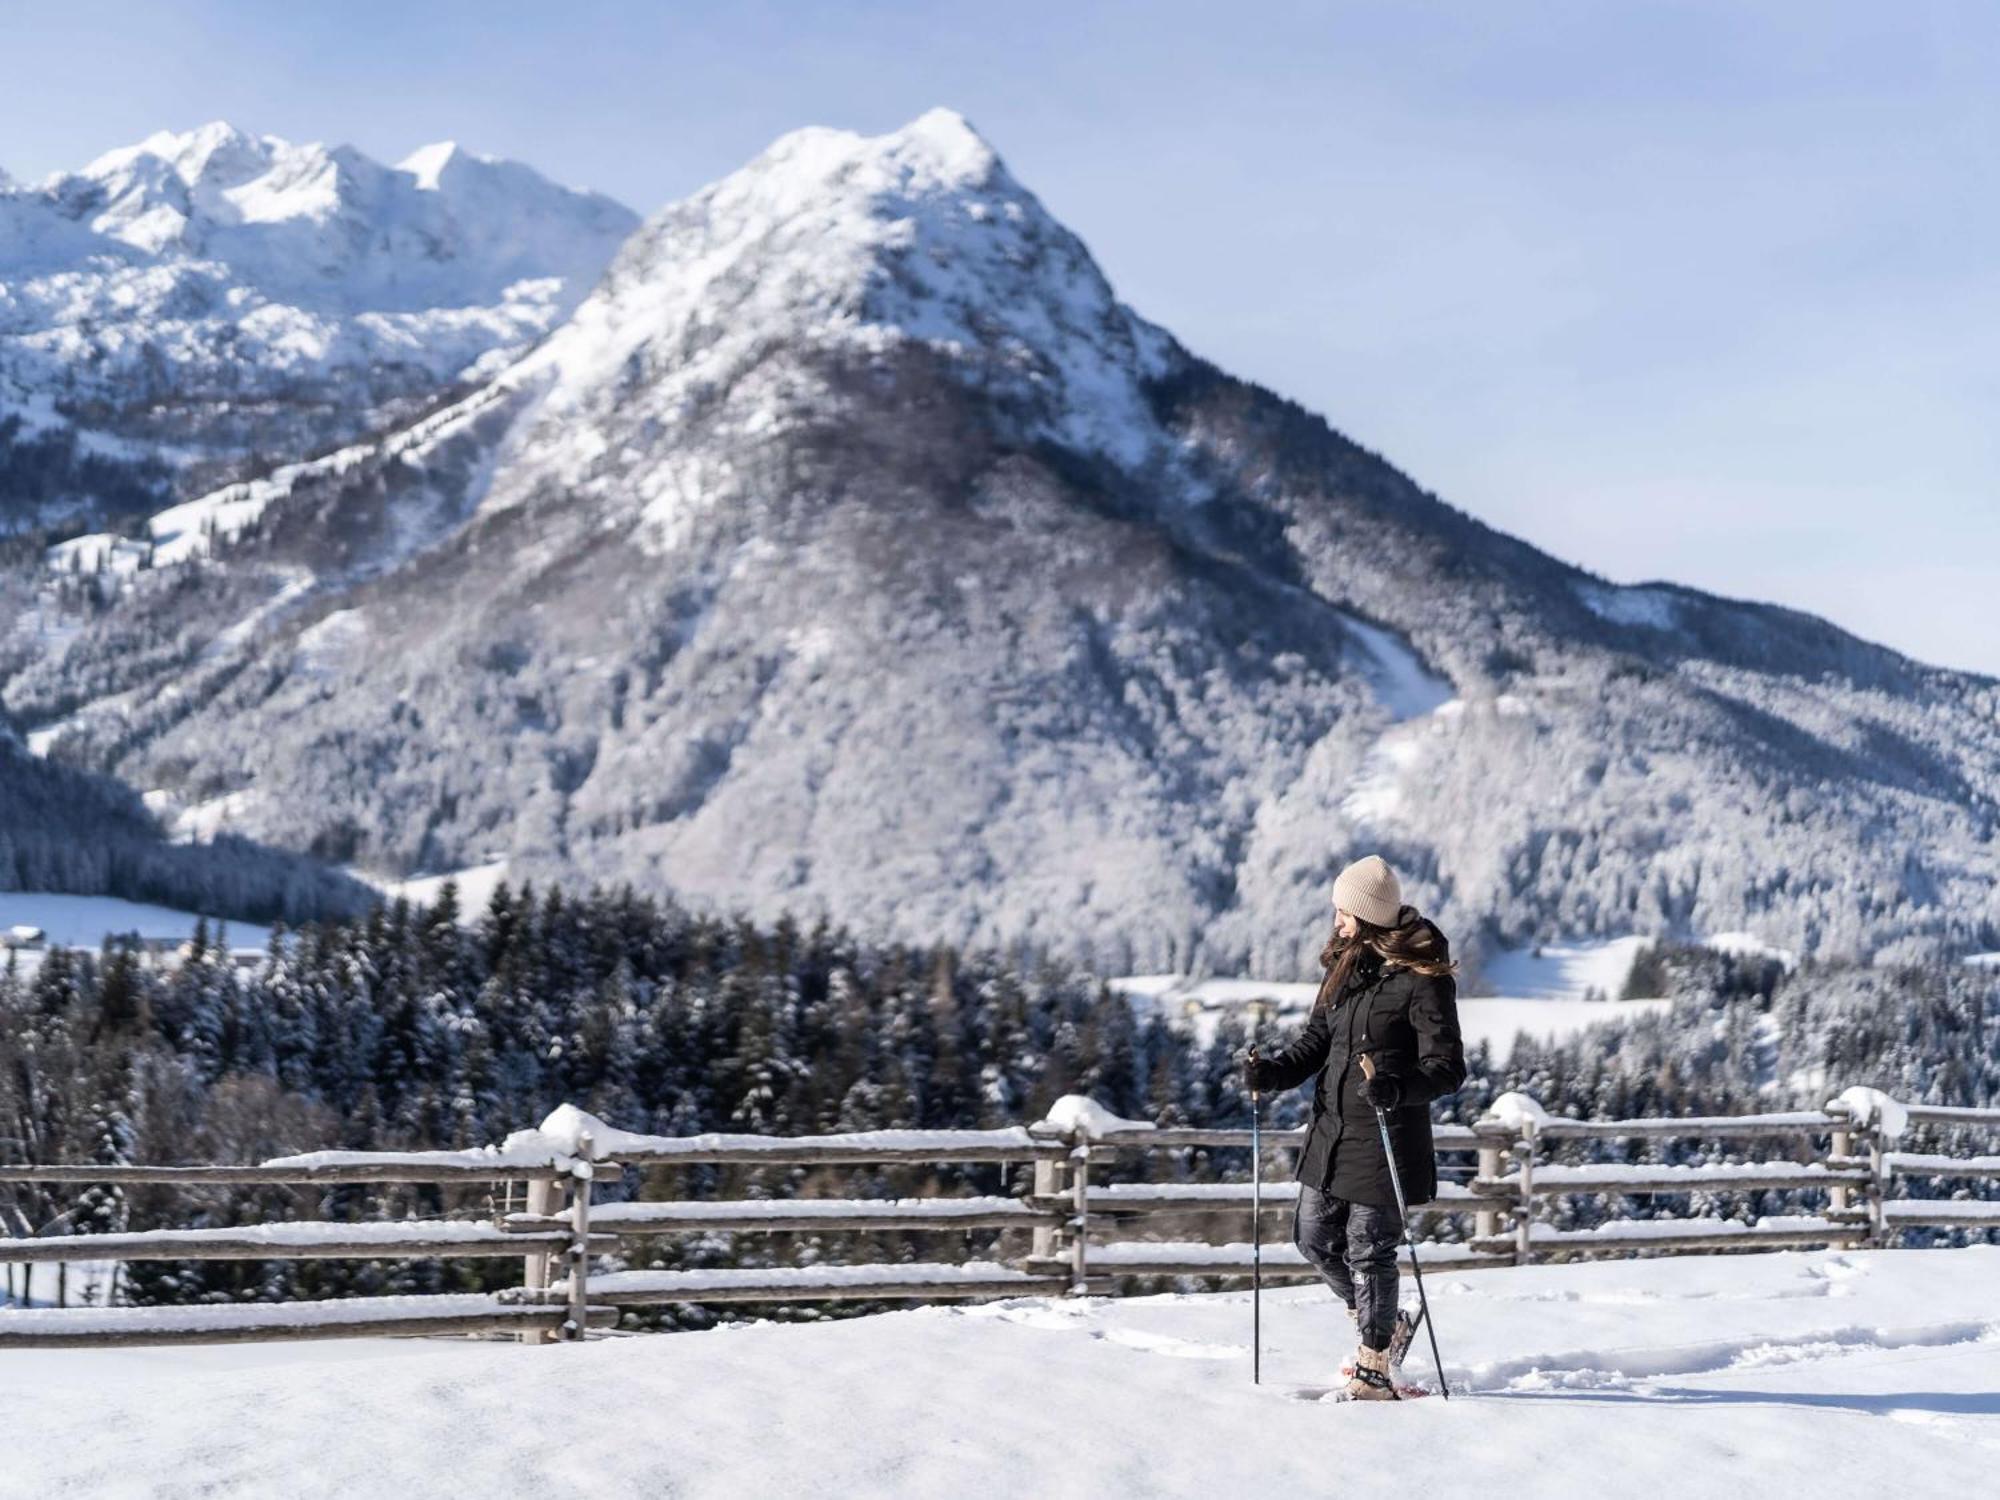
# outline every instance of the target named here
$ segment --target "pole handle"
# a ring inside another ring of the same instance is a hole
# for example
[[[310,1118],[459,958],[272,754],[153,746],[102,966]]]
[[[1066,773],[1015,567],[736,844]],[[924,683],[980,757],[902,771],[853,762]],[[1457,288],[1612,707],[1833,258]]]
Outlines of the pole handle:
[[[1363,1051],[1359,1056],[1359,1061],[1365,1078],[1371,1081],[1375,1075],[1375,1068],[1371,1055]]]

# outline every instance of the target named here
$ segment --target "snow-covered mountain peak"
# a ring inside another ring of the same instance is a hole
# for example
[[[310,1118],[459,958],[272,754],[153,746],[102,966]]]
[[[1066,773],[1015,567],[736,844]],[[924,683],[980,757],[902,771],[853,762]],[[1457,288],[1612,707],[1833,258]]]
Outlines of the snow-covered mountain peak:
[[[998,161],[997,154],[963,115],[947,107],[936,107],[921,115],[895,134],[904,150],[924,152],[944,170],[964,181],[973,181],[991,171]]]
[[[284,146],[283,142],[257,138],[226,121],[216,120],[187,131],[158,130],[137,144],[110,150],[89,163],[76,175],[103,181],[113,180],[147,160],[161,162],[185,183],[193,184],[214,168],[226,172],[254,164],[268,164],[272,146]]]
[[[959,114],[938,108],[883,136],[816,127],[788,133],[740,170],[662,211],[628,242],[595,295],[507,380],[542,387],[543,442],[564,484],[591,483],[642,496],[655,489],[630,461],[673,463],[669,444],[576,440],[578,418],[671,425],[726,390],[744,434],[781,432],[803,406],[827,399],[767,365],[773,349],[850,366],[892,357],[898,347],[921,345],[953,376],[989,394],[1019,421],[1019,437],[1051,440],[1128,465],[1141,464],[1159,443],[1143,397],[1147,346],[1165,339],[1122,306],[1085,246],[1012,177],[997,154]]]
[[[295,145],[274,137],[255,137],[221,120],[184,132],[159,131],[137,145],[108,152],[75,174],[52,177],[42,189],[99,235],[151,255],[211,253],[215,230],[249,224],[327,218],[339,211],[358,174],[365,175],[372,164],[346,148],[331,150],[319,144]]]
[[[158,132],[139,144],[103,154],[80,172],[53,176],[37,190],[48,205],[103,237],[155,256],[215,259],[266,284],[378,307],[406,299],[420,280],[419,300],[449,305],[456,290],[464,306],[484,301],[522,274],[549,274],[542,260],[563,257],[581,240],[593,241],[586,258],[599,265],[612,244],[638,222],[609,198],[558,186],[521,164],[476,155],[451,142],[423,147],[392,169],[353,148],[255,136],[219,120],[188,132]]]
[[[786,133],[735,177],[753,176],[770,185],[813,196],[844,184],[869,192],[898,187],[915,195],[936,191],[961,191],[985,186],[1004,169],[996,152],[961,114],[942,106],[929,111],[894,131],[873,137],[842,129],[814,126]]]

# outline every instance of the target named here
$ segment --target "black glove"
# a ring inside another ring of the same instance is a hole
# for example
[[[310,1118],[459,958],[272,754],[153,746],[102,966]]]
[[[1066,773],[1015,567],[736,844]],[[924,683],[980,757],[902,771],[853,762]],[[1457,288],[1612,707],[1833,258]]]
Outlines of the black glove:
[[[1402,1083],[1394,1077],[1379,1073],[1371,1079],[1364,1079],[1360,1089],[1364,1100],[1374,1107],[1386,1112],[1398,1108],[1403,1101],[1404,1091]]]
[[[1272,1085],[1273,1064],[1260,1058],[1252,1048],[1245,1061],[1245,1077],[1247,1086],[1251,1092],[1262,1092],[1268,1090]]]

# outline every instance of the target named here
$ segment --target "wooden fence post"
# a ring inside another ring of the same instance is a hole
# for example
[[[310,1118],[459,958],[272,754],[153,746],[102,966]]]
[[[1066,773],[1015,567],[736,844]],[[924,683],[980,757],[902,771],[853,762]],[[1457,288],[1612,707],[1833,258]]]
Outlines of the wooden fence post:
[[[1502,1168],[1502,1147],[1482,1141],[1478,1148],[1475,1184],[1496,1180],[1500,1177]],[[1474,1235],[1476,1239],[1496,1236],[1499,1230],[1499,1211],[1488,1202],[1475,1211]]]
[[[1076,1142],[1070,1154],[1072,1179],[1071,1188],[1073,1206],[1071,1250],[1071,1295],[1081,1296],[1086,1294],[1088,1265],[1090,1145],[1080,1132],[1071,1138]]]
[[[1515,1149],[1519,1162],[1519,1200],[1516,1209],[1516,1245],[1515,1264],[1524,1266],[1532,1263],[1533,1180],[1536,1133],[1533,1120],[1523,1122]]]
[[[1829,1170],[1851,1169],[1853,1161],[1853,1131],[1844,1111],[1836,1111],[1832,1105],[1828,1107],[1836,1122],[1830,1133],[1828,1160]],[[1829,1216],[1840,1216],[1852,1206],[1851,1186],[1844,1182],[1831,1184],[1829,1191]]]
[[[1879,1132],[1871,1126],[1866,1133],[1870,1174],[1870,1180],[1866,1190],[1869,1196],[1869,1244],[1886,1247],[1892,1243],[1886,1218],[1885,1205],[1889,1190],[1888,1179]]]
[[[525,1209],[528,1214],[546,1218],[555,1215],[559,1209],[560,1184],[556,1178],[533,1178],[527,1182]],[[550,1285],[551,1254],[544,1250],[524,1256],[523,1285],[531,1292],[545,1292]],[[547,1329],[532,1329],[518,1334],[519,1341],[525,1343],[539,1343],[551,1341],[554,1335]]]
[[[1032,1198],[1044,1204],[1060,1196],[1063,1190],[1062,1173],[1063,1164],[1060,1160],[1039,1158],[1033,1162]],[[1031,1232],[1032,1237],[1030,1261],[1045,1262],[1055,1259],[1058,1251],[1058,1226],[1052,1222],[1039,1223]]]
[[[565,1339],[580,1341],[585,1338],[588,1325],[588,1273],[591,1194],[594,1176],[593,1136],[586,1130],[578,1136],[579,1161],[572,1166],[570,1174],[570,1216],[571,1238],[566,1255],[568,1266],[568,1317],[562,1329]]]

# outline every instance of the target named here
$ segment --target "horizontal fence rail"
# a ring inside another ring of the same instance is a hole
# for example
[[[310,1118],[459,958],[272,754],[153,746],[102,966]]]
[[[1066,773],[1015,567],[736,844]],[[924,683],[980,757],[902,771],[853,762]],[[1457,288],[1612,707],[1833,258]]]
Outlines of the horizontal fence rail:
[[[1007,1265],[974,1262],[961,1264],[848,1265],[799,1268],[726,1268],[680,1271],[624,1271],[592,1276],[589,1293],[620,1306],[696,1303],[847,1300],[852,1299],[945,1300],[1058,1293],[1068,1290],[1068,1277],[1052,1273],[1037,1274]]]
[[[348,1161],[318,1166],[154,1166],[108,1165],[0,1166],[0,1183],[54,1183],[192,1186],[209,1184],[289,1186],[360,1184],[409,1184],[446,1185],[535,1180],[557,1181],[569,1175],[559,1167],[446,1162],[440,1163],[390,1160],[378,1165],[365,1161]]]
[[[0,1347],[90,1347],[362,1337],[512,1333],[540,1339],[562,1332],[568,1310],[476,1294],[446,1294],[291,1303],[73,1309],[13,1309],[0,1314]],[[618,1317],[615,1307],[591,1308],[590,1327],[612,1326]]]
[[[1844,1122],[1844,1118],[1821,1110],[1745,1115],[1606,1120],[1544,1119],[1535,1125],[1535,1134],[1543,1140],[1630,1139],[1745,1139],[1795,1136],[1829,1132]]]
[[[529,1233],[511,1233],[508,1227],[467,1221],[330,1223],[301,1221],[242,1227],[73,1235],[0,1240],[0,1261],[34,1263],[98,1260],[273,1260],[407,1258],[513,1258],[536,1246],[558,1253],[569,1247],[574,1233],[566,1226]],[[593,1236],[592,1249],[615,1250],[616,1236]]]
[[[1245,1279],[1257,1261],[1272,1281],[1311,1281],[1317,1276],[1291,1243],[1134,1238],[1153,1220],[1206,1219],[1252,1235],[1293,1210],[1299,1188],[1282,1172],[1261,1186],[1261,1217],[1249,1181],[1103,1181],[1103,1167],[1138,1154],[1251,1150],[1249,1129],[1169,1127],[1109,1119],[1087,1100],[1063,1100],[1053,1124],[985,1131],[892,1130],[800,1137],[724,1134],[666,1137],[621,1132],[567,1107],[498,1148],[426,1152],[318,1152],[246,1166],[3,1165],[0,1183],[164,1186],[504,1185],[483,1216],[351,1222],[301,1220],[231,1226],[0,1238],[0,1263],[34,1265],[129,1261],[521,1259],[522,1284],[498,1292],[171,1307],[8,1308],[0,1311],[0,1345],[46,1346],[399,1335],[506,1334],[537,1343],[617,1323],[621,1309],[709,1304],[959,1300],[1067,1294],[1114,1294],[1166,1278]],[[1506,1096],[1486,1119],[1434,1127],[1435,1146],[1467,1180],[1446,1180],[1411,1216],[1432,1237],[1417,1247],[1424,1264],[1452,1270],[1518,1265],[1545,1258],[1895,1244],[1906,1229],[2000,1232],[2000,1199],[1971,1197],[1969,1184],[2000,1180],[2000,1156],[1892,1150],[1895,1128],[2000,1131],[2000,1110],[1905,1105],[1855,1090],[1823,1109],[1733,1116],[1598,1120],[1551,1117],[1520,1096]],[[1031,1182],[1016,1191],[967,1196],[592,1200],[597,1184],[623,1185],[626,1168],[988,1166],[1031,1168]],[[847,1232],[1020,1234],[1027,1248],[1011,1258],[657,1270],[594,1267],[592,1262],[666,1236],[809,1235]],[[1550,1155],[1575,1142],[1749,1143],[1777,1156],[1686,1164],[1554,1161]],[[1713,1196],[1819,1190],[1825,1210],[1750,1219],[1716,1214]],[[1583,1228],[1550,1219],[1575,1198],[1598,1199],[1609,1219]],[[1303,1146],[1304,1129],[1264,1131],[1263,1145],[1281,1155]],[[1651,1216],[1661,1196],[1697,1198],[1697,1211]],[[1909,1182],[1959,1185],[1957,1197],[1910,1196]]]
[[[1062,1222],[1068,1214],[1064,1208],[1040,1206],[1028,1199],[994,1197],[944,1198],[909,1199],[837,1199],[640,1202],[593,1207],[591,1228],[617,1237],[707,1232],[773,1232],[819,1230],[907,1230],[997,1228],[1030,1228]],[[567,1232],[564,1215],[509,1214],[502,1226],[512,1238],[527,1239],[548,1231]]]
[[[1800,1189],[1833,1186],[1837,1184],[1867,1185],[1874,1177],[1866,1167],[1837,1168],[1817,1163],[1762,1162],[1711,1166],[1628,1165],[1614,1164],[1572,1166],[1548,1164],[1478,1185],[1496,1194],[1525,1193],[1534,1196],[1613,1193],[1620,1194],[1679,1193],[1700,1190]]]

